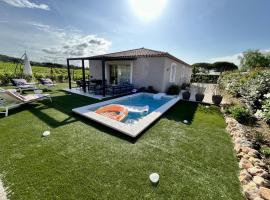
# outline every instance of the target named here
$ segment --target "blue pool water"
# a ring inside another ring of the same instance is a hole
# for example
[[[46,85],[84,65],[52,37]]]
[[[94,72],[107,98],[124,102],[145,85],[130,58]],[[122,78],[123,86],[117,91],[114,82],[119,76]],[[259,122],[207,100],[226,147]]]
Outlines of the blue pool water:
[[[159,100],[153,98],[153,95],[149,94],[140,94],[136,96],[132,96],[126,99],[120,100],[118,100],[112,103],[113,104],[118,104],[126,106],[134,106],[143,107],[148,106],[149,108],[148,112],[141,112],[143,113],[133,112],[129,111],[128,115],[122,122],[127,124],[131,124],[135,123],[140,119],[149,114],[163,105],[172,99],[173,98],[165,97],[160,98],[162,99],[157,99]]]

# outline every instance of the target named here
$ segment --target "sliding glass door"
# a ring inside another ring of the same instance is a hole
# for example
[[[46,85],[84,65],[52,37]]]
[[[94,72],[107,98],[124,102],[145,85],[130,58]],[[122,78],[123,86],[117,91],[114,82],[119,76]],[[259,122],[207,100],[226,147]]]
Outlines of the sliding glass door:
[[[110,84],[114,84],[129,83],[132,81],[130,79],[131,75],[131,69],[130,65],[109,65],[110,71]]]

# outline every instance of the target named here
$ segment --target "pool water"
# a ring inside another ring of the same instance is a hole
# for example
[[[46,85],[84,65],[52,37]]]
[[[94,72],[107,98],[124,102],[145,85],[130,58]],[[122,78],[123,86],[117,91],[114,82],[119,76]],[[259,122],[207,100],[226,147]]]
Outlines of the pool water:
[[[126,99],[116,101],[112,104],[118,104],[126,106],[136,106],[141,107],[148,106],[149,108],[148,112],[135,112],[129,111],[128,116],[121,122],[128,124],[134,124],[138,122],[138,120],[142,119],[144,117],[157,109],[172,99],[173,98],[167,97],[163,97],[160,99],[154,99],[152,94],[144,94],[146,93],[138,95],[129,97]],[[95,110],[99,108],[96,108],[92,110]]]

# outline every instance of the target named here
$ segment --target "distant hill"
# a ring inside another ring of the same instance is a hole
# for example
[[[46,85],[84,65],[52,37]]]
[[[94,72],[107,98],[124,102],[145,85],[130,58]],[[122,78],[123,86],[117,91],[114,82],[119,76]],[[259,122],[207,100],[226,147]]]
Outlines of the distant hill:
[[[39,66],[44,67],[49,67],[53,66],[55,68],[66,68],[66,65],[56,63],[44,62],[36,62],[30,61],[31,65]],[[9,62],[18,63],[23,61],[19,58],[15,57],[13,57],[9,56],[0,54],[0,61],[7,62]],[[71,67],[77,68],[77,66],[71,65]]]

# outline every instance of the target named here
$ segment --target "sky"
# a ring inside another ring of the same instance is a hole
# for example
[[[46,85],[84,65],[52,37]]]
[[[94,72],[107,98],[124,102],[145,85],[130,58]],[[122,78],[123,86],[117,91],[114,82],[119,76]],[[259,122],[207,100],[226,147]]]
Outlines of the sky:
[[[26,51],[32,61],[65,63],[67,57],[89,56],[143,47],[168,52],[190,64],[197,62],[229,61],[239,64],[238,58],[242,52],[248,49],[260,49],[266,52],[270,52],[270,0],[156,0],[37,0],[0,0],[0,54],[20,57]]]

